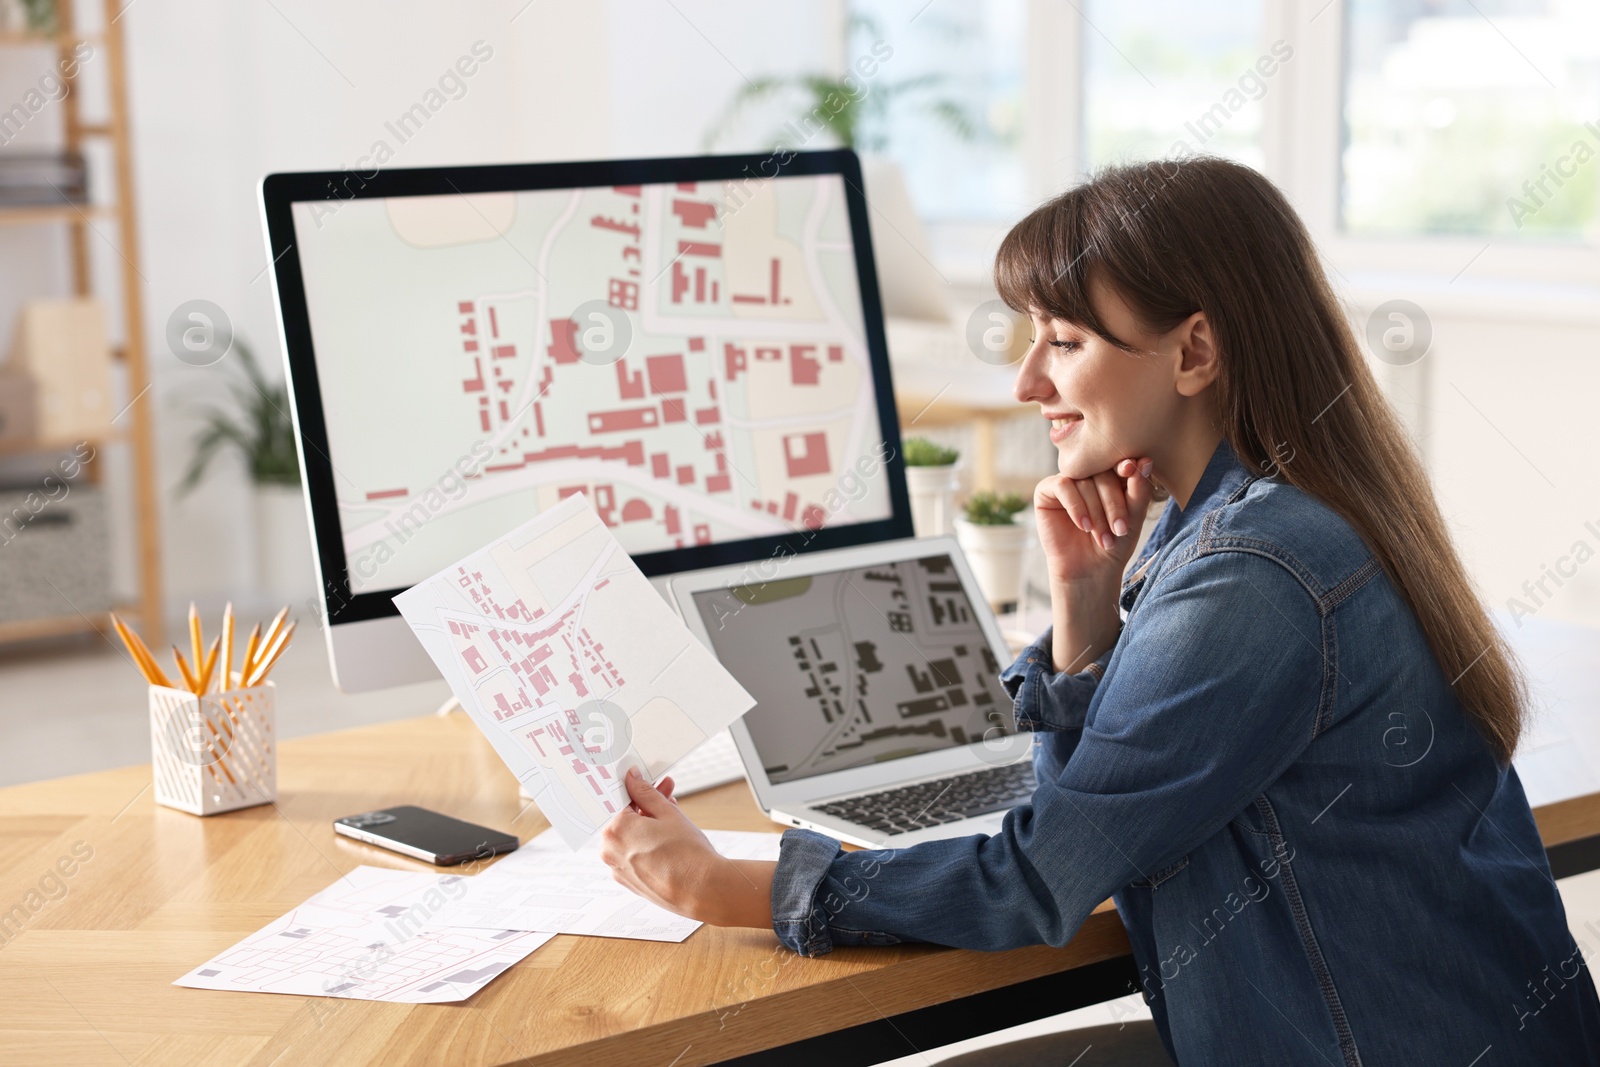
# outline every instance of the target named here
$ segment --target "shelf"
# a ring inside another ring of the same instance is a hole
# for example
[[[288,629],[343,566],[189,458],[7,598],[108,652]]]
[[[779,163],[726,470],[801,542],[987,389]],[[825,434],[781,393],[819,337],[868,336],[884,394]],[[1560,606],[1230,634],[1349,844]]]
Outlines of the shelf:
[[[118,430],[110,433],[92,438],[72,438],[33,440],[21,442],[0,443],[0,456],[9,456],[52,453],[72,450],[85,441],[95,447],[97,456],[101,447],[107,444],[120,443],[126,439],[126,435]]]
[[[30,31],[0,31],[0,46],[52,46],[69,45],[82,41],[97,43],[102,40],[102,34],[65,31],[53,33],[45,33]]]
[[[80,222],[86,219],[115,217],[116,209],[102,205],[46,204],[48,205],[0,206],[0,225],[29,225],[59,222]]]
[[[4,622],[0,622],[0,643],[67,636],[85,633],[104,633],[110,630],[109,621],[99,625],[81,615],[72,615]]]
[[[114,443],[125,445],[127,464],[90,463],[88,478],[96,482],[125,474],[131,491],[130,527],[117,533],[132,542],[138,590],[137,605],[123,609],[150,642],[159,645],[163,622],[162,548],[159,534],[160,486],[156,471],[152,402],[138,402],[150,388],[143,303],[145,280],[138,267],[140,247],[134,176],[128,127],[129,109],[123,15],[128,0],[101,0],[87,33],[77,15],[78,0],[54,0],[58,29],[46,33],[18,29],[0,33],[0,48],[34,49],[34,55],[54,53],[59,60],[84,53],[78,42],[94,45],[94,62],[106,89],[103,114],[86,115],[79,111],[79,92],[67,93],[50,112],[60,124],[64,147],[75,151],[87,138],[102,139],[108,153],[91,159],[93,188],[107,191],[104,202],[80,204],[64,199],[65,187],[41,204],[0,205],[0,226],[58,225],[51,240],[66,245],[72,273],[72,294],[99,297],[108,309],[108,332],[123,339],[112,351],[124,371],[126,394],[135,400],[101,433],[88,436],[99,454]],[[99,624],[76,616],[0,624],[0,643],[105,630]],[[62,441],[52,437],[0,446],[0,458],[69,454],[81,439]],[[95,269],[90,229],[119,252],[110,272]],[[112,326],[111,308],[120,311],[120,330]]]

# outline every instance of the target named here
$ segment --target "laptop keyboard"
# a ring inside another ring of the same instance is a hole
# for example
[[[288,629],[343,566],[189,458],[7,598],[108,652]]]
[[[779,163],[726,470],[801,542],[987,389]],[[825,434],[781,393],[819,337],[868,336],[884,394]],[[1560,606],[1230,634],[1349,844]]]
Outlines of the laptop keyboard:
[[[861,825],[886,834],[902,833],[955,822],[963,819],[1009,809],[1031,797],[1036,785],[1031,759],[1007,765],[887,790],[859,795],[812,806],[816,811]]]

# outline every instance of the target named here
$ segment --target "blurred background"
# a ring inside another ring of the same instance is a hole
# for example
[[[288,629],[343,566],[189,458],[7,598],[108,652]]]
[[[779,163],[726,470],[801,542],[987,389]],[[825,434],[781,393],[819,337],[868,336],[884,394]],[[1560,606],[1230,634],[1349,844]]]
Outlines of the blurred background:
[[[1222,0],[1212,3],[1021,0],[743,0],[487,1],[471,5],[283,0],[0,0],[0,556],[0,708],[11,736],[0,783],[143,760],[141,682],[100,633],[107,606],[175,625],[192,600],[212,619],[227,601],[258,615],[290,602],[297,617],[317,614],[256,186],[269,171],[583,159],[853,146],[864,158],[904,431],[956,452],[952,504],[976,490],[1026,491],[1054,465],[1038,416],[1009,402],[1009,369],[973,357],[970,329],[986,315],[993,252],[1011,222],[1101,164],[1207,151],[1244,161],[1279,183],[1308,223],[1385,387],[1410,428],[1484,598],[1516,628],[1600,626],[1600,487],[1594,439],[1600,340],[1600,0]],[[347,698],[333,692],[319,642],[302,638],[281,669],[287,735],[427,712],[446,696],[441,684]],[[185,329],[232,330],[228,358],[198,367],[174,355]],[[1022,582],[1013,628],[1025,632],[1039,590]],[[462,55],[479,57],[473,76],[444,78]],[[844,91],[846,107],[818,107]]]

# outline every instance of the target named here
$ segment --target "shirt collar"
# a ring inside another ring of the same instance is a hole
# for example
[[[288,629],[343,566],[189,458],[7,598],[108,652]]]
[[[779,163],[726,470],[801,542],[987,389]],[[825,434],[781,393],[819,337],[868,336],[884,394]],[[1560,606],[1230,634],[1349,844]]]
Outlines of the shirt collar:
[[[1190,496],[1188,506],[1180,508],[1174,499],[1164,510],[1139,557],[1129,569],[1133,573],[1166,544],[1200,520],[1204,515],[1228,502],[1240,489],[1256,479],[1255,475],[1239,461],[1225,438],[1218,445]]]

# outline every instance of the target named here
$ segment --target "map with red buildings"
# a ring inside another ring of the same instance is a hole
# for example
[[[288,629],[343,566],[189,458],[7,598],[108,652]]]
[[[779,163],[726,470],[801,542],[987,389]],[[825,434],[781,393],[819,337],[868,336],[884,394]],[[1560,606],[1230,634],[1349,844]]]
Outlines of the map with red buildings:
[[[628,766],[637,765],[653,779],[754,705],[748,694],[692,635],[620,547],[586,497],[565,501],[396,597],[394,601],[463,706],[555,828],[576,848],[629,803],[622,780]]]
[[[318,227],[298,214],[297,229],[352,588],[357,591],[406,585],[533,514],[581,491],[630,554],[889,517],[891,504],[882,478],[851,502],[832,492],[845,468],[882,448],[842,180],[826,174],[758,181],[608,187],[352,201]]]

